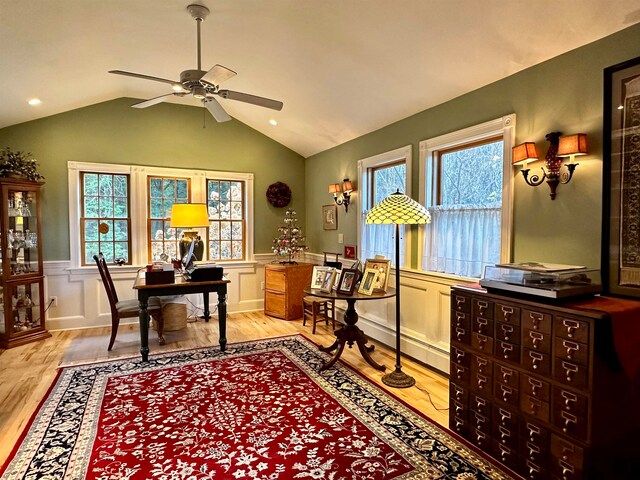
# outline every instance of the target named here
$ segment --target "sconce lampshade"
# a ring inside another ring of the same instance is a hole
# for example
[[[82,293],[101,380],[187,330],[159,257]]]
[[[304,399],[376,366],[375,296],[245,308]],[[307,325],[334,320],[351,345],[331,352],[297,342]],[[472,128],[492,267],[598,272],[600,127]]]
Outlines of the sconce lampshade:
[[[331,194],[336,194],[341,192],[341,190],[340,185],[336,183],[337,184],[329,184],[329,187],[328,192]]]
[[[349,179],[344,179],[343,186],[343,191],[346,192],[351,192],[353,189],[351,182],[350,183]]]
[[[538,159],[538,155],[535,146],[535,142],[526,142],[516,146],[512,150],[512,161],[513,165],[521,165],[528,161],[534,161]]]
[[[188,228],[209,227],[209,218],[206,204],[173,204],[172,209],[170,223],[170,227],[175,228]]]
[[[585,155],[588,153],[587,146],[586,134],[575,134],[573,135],[565,136],[560,138],[557,156],[570,156]]]

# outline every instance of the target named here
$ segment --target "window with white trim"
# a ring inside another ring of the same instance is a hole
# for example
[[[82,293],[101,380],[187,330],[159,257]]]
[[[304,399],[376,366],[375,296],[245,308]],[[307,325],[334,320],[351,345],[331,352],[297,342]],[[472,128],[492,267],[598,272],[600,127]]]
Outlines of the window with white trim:
[[[412,146],[405,147],[364,159],[358,161],[359,179],[359,191],[361,196],[360,219],[358,226],[359,247],[361,260],[381,255],[395,262],[395,225],[382,225],[366,224],[366,213],[373,207],[389,195],[398,191],[410,195],[410,184]],[[408,240],[405,235],[405,242],[400,242],[400,258],[401,266],[405,265],[405,258],[404,251],[409,248],[405,244]],[[405,231],[401,225],[401,234]]]
[[[424,237],[421,243],[421,262],[423,270],[465,277],[478,278],[483,274],[485,266],[509,260],[511,237],[512,187],[512,172],[510,158],[515,126],[515,115],[509,115],[496,120],[446,135],[420,142],[421,159],[420,168],[421,201],[430,211],[432,220],[424,229]]]
[[[93,255],[101,251],[110,262],[119,257],[124,258],[127,264],[142,265],[158,259],[163,252],[175,259],[180,232],[168,226],[173,203],[207,203],[210,220],[209,228],[199,229],[202,237],[208,239],[205,259],[218,262],[249,261],[253,260],[253,174],[247,173],[188,170],[174,168],[131,166],[127,165],[68,162],[71,265],[75,267],[94,264]]]

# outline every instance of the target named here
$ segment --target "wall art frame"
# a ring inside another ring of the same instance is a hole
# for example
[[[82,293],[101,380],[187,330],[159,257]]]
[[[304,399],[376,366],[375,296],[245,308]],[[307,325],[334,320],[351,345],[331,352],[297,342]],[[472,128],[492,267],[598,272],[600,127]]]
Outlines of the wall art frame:
[[[328,205],[322,205],[322,220],[323,230],[336,230],[338,227],[338,218],[337,205],[333,204]]]
[[[603,230],[601,262],[603,293],[620,296],[640,297],[640,84],[640,57],[638,57],[604,69],[603,157]]]

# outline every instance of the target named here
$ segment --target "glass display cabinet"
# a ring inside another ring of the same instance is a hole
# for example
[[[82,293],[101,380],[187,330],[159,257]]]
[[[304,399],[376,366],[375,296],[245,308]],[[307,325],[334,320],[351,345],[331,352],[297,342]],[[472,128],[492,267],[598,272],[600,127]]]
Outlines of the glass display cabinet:
[[[0,252],[1,259],[0,266],[0,348],[9,348],[52,336],[45,329],[42,251],[41,242],[40,193],[43,183],[11,178],[0,178],[0,187],[2,211],[0,230],[1,247]]]

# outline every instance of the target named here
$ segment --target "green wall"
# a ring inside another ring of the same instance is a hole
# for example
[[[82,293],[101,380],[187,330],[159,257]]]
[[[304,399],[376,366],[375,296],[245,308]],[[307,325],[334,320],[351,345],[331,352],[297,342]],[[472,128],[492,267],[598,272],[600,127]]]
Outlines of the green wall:
[[[569,52],[472,92],[306,159],[306,220],[311,251],[343,251],[335,233],[344,233],[345,244],[356,244],[356,205],[347,214],[340,207],[338,231],[323,231],[320,220],[321,205],[330,203],[332,198],[327,192],[327,186],[346,177],[357,179],[357,160],[413,144],[413,197],[418,200],[419,141],[474,125],[512,113],[516,114],[516,144],[534,140],[541,155],[548,149],[544,134],[553,131],[588,134],[589,156],[581,157],[572,183],[559,186],[556,199],[551,201],[547,184],[534,188],[525,185],[520,173],[515,176],[513,261],[532,260],[585,265],[600,268],[602,175],[603,68],[640,56],[640,23],[601,40]],[[414,226],[412,266],[417,267],[417,231]],[[357,192],[353,198],[359,201]]]
[[[255,253],[271,253],[271,243],[284,216],[284,209],[277,209],[268,204],[264,196],[269,184],[281,180],[292,188],[292,201],[290,206],[298,211],[304,229],[305,193],[304,176],[305,166],[303,157],[236,120],[218,124],[202,108],[171,104],[162,104],[143,110],[129,108],[136,101],[126,97],[5,128],[0,130],[0,146],[31,152],[38,161],[46,183],[42,195],[44,247],[43,259],[47,261],[69,259],[69,235],[67,161],[115,163],[134,165],[146,165],[254,173],[255,217]],[[206,117],[206,128],[202,127]]]

